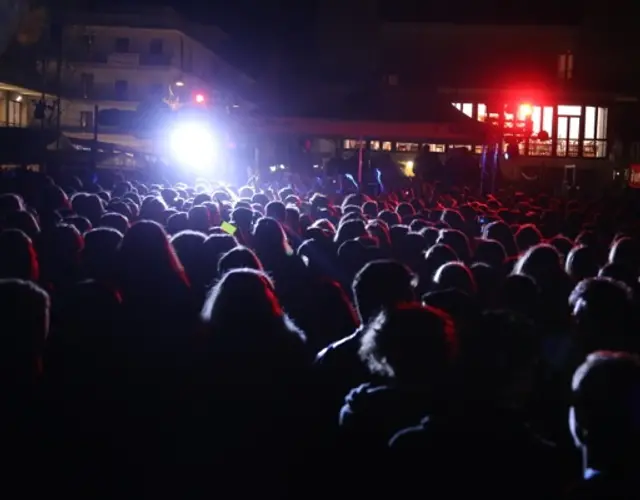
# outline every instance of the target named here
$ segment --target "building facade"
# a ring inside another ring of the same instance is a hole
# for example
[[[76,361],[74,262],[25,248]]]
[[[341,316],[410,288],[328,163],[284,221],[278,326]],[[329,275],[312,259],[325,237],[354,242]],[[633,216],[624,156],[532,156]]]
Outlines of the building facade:
[[[367,30],[358,37],[367,43],[350,44],[347,29],[340,41],[341,31],[331,32],[331,44],[323,43],[331,23],[318,27],[318,51],[329,51],[349,44],[349,61],[345,63],[344,75],[350,75],[359,56],[353,52],[358,48],[376,56],[374,62],[367,60],[367,86],[376,88],[380,94],[386,92],[411,94],[417,104],[436,95],[467,116],[486,123],[503,124],[525,109],[528,113],[529,129],[527,134],[503,143],[505,154],[501,166],[506,176],[517,179],[529,165],[561,169],[568,166],[600,172],[604,178],[611,178],[613,167],[622,167],[619,152],[626,127],[621,118],[636,101],[640,91],[640,76],[630,63],[630,52],[624,52],[623,36],[595,29],[593,23],[560,26],[385,22],[378,18],[376,23],[367,14]],[[484,144],[463,144],[441,141],[426,141],[426,137],[387,138],[375,137],[368,140],[365,147],[375,151],[383,143],[387,151],[403,161],[408,159],[407,148],[416,151],[423,147],[442,153],[463,146],[479,154]],[[356,129],[337,141],[337,155],[359,146],[363,135]],[[371,12],[371,2],[361,2],[361,11],[353,5],[347,10],[332,9],[329,18],[338,17],[345,11],[355,23],[358,18],[357,12]],[[325,69],[331,76],[326,86],[336,90],[335,75],[342,73],[339,68],[325,66],[312,76],[320,83]],[[351,79],[345,77],[341,91],[346,106],[358,89]],[[333,59],[326,53],[324,60]]]
[[[217,55],[215,48],[226,41],[226,35],[215,27],[205,27],[184,22],[171,8],[111,12],[90,12],[67,14],[60,21],[61,30],[59,47],[52,47],[46,66],[46,88],[61,96],[60,117],[60,130],[68,136],[84,139],[93,139],[97,117],[95,111],[111,110],[136,111],[142,102],[160,102],[179,93],[184,100],[198,94],[229,114],[239,114],[250,111],[252,104],[243,98],[253,81]],[[97,123],[97,130],[100,141],[115,143],[149,152],[154,149],[153,140],[134,135],[120,125]]]

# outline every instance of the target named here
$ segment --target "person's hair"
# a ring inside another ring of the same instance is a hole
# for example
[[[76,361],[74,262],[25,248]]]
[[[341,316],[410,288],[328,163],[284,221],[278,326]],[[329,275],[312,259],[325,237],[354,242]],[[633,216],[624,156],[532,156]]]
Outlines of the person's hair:
[[[9,229],[0,232],[0,278],[14,278],[34,281],[35,283],[39,278],[40,272],[38,258],[31,239],[22,231],[15,229]]]
[[[636,450],[640,441],[640,408],[637,401],[640,396],[640,360],[635,356],[625,352],[607,352],[602,351],[592,353],[576,371],[572,381],[572,423],[574,436],[580,444],[588,448],[592,447],[600,453],[615,454],[628,450]]]
[[[591,278],[579,282],[569,296],[569,304],[583,336],[579,341],[584,344],[588,352],[595,350],[626,350],[637,346],[638,342],[633,339],[635,335],[635,321],[636,317],[632,290],[624,283],[607,278]]]
[[[544,281],[548,278],[564,271],[562,265],[560,253],[553,246],[546,244],[539,244],[530,248],[519,258],[514,267],[513,274],[522,274],[530,276],[537,281],[541,279]],[[543,283],[538,283],[541,287]]]
[[[127,218],[123,215],[119,213],[113,212],[108,212],[101,216],[98,226],[101,227],[107,227],[115,229],[123,234],[128,230],[129,226],[129,222]]]
[[[292,334],[303,340],[305,335],[296,328],[285,314],[277,298],[274,285],[268,276],[260,271],[249,269],[235,269],[225,274],[222,278],[210,291],[201,312],[202,321],[210,333],[209,342],[217,345],[224,349],[232,349],[234,345],[240,348],[244,343],[251,344],[244,347],[248,350],[260,346],[268,346],[270,342],[278,339],[270,339],[268,335]],[[246,313],[248,303],[251,308],[250,314]]]
[[[520,226],[515,235],[516,243],[520,252],[524,252],[530,248],[534,246],[539,244],[543,239],[541,234],[537,227],[533,224],[527,224]]]
[[[584,279],[596,276],[598,272],[597,258],[596,254],[591,247],[580,245],[572,248],[569,252],[566,259],[565,268],[566,272],[574,282],[578,282]]]
[[[17,279],[0,279],[0,301],[3,310],[2,343],[0,351],[0,365],[1,369],[28,371],[36,369],[43,355],[45,341],[49,328],[50,299],[48,293],[34,283]]]
[[[253,244],[256,252],[261,259],[264,259],[265,255],[280,255],[284,254],[291,255],[293,252],[287,240],[285,231],[278,220],[268,217],[262,217],[257,222],[253,230]]]
[[[118,251],[117,263],[120,283],[138,288],[142,287],[146,289],[162,282],[175,284],[179,282],[188,287],[189,283],[181,263],[162,226],[155,222],[147,220],[135,223],[124,236],[120,244]]]
[[[415,300],[415,287],[418,279],[408,267],[396,261],[390,260],[375,260],[365,265],[355,276],[352,283],[352,289],[355,300],[356,309],[362,323],[366,322],[374,315],[378,314],[381,310],[399,302],[410,302]]]
[[[437,269],[433,277],[433,282],[441,289],[455,289],[472,296],[476,294],[477,286],[472,274],[467,266],[462,262],[449,262],[444,264]]]
[[[232,249],[225,253],[220,259],[218,265],[218,274],[223,275],[226,273],[235,269],[252,269],[258,271],[264,271],[261,262],[253,251],[246,247],[240,246]]]
[[[474,254],[473,260],[476,262],[484,263],[489,265],[498,270],[501,270],[506,260],[507,256],[504,246],[498,240],[480,240],[477,244]]]
[[[457,347],[456,333],[453,321],[447,314],[437,309],[417,303],[407,303],[393,305],[379,313],[368,326],[361,340],[360,356],[372,373],[397,380],[402,383],[424,382],[433,384],[440,380],[449,367],[456,353]]]

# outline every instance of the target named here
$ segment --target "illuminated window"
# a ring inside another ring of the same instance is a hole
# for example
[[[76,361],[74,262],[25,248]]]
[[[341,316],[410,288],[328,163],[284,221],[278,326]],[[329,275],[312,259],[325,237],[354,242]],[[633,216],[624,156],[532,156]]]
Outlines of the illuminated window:
[[[7,126],[21,126],[21,102],[13,100],[8,100],[8,119]]]
[[[479,103],[478,106],[477,119],[480,121],[485,121],[487,116],[487,108],[486,104]]]
[[[608,112],[607,108],[598,107],[597,127],[597,131],[596,138],[600,140],[607,140],[607,128]]]
[[[582,107],[573,105],[558,105],[557,112],[559,116],[582,116]]]
[[[557,123],[558,128],[556,152],[557,156],[568,156],[573,157],[578,156],[579,152],[580,124],[580,117],[574,116],[559,116]]]
[[[370,144],[370,149],[373,150],[380,150],[381,148],[380,141],[371,141]]]
[[[585,115],[584,138],[582,147],[583,149],[583,156],[589,158],[602,158],[606,157],[607,151],[607,146],[606,142],[607,134],[607,127],[608,109],[590,106],[585,108]]]
[[[449,145],[448,148],[448,150],[457,150],[466,149],[467,151],[471,151],[472,147],[471,145]]]
[[[460,103],[452,103],[452,107],[453,106],[459,110],[461,110],[462,104]]]
[[[427,149],[430,152],[442,153],[446,151],[445,150],[446,146],[443,144],[435,144],[425,143],[424,145],[423,143],[423,148]]]
[[[384,141],[382,144],[382,150],[385,151],[391,151],[392,149],[392,142],[388,141]]]
[[[396,150],[399,152],[417,152],[421,149],[420,148],[419,144],[415,143],[411,143],[399,142],[397,143],[396,144]]]
[[[344,140],[343,145],[344,149],[358,149],[362,147],[363,149],[366,145],[366,141],[362,140],[351,139],[348,139]]]
[[[473,107],[474,107],[473,103],[463,103],[461,109],[462,112],[469,117],[473,117]]]
[[[482,154],[483,152],[484,146],[480,145],[476,145],[474,149],[474,153],[477,154]]]

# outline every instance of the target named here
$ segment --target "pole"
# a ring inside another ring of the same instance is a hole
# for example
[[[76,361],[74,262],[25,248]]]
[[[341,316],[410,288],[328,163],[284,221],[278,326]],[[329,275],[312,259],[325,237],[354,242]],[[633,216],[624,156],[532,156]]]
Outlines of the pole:
[[[358,158],[358,175],[357,177],[358,181],[358,185],[361,186],[362,185],[363,155],[363,148],[364,140],[361,138],[360,140]]]
[[[56,148],[59,149],[60,147],[61,119],[61,90],[62,74],[63,52],[63,42],[62,29],[61,25],[57,25],[55,32],[58,38],[57,42],[56,69],[56,142]]]
[[[98,140],[98,120],[99,106],[96,104],[94,107],[93,133],[92,156],[92,166],[95,170],[97,167]]]

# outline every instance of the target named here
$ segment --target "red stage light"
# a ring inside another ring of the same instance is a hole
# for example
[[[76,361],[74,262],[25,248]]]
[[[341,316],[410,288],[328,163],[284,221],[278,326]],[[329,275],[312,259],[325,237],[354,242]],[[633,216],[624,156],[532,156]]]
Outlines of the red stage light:
[[[520,104],[519,108],[518,109],[518,117],[520,120],[524,120],[530,118],[533,114],[533,106],[525,103],[526,104]]]

